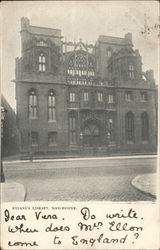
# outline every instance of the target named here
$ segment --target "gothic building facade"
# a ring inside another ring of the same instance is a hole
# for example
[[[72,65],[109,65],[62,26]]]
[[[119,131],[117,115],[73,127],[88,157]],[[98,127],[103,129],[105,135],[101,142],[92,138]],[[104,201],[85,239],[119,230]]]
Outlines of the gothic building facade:
[[[38,155],[51,155],[69,153],[79,154],[79,152],[85,153],[93,150],[98,153],[121,152],[125,153],[136,152],[151,152],[156,151],[156,103],[155,99],[156,91],[155,83],[152,70],[142,72],[142,61],[138,50],[133,50],[132,33],[127,33],[123,38],[106,36],[100,35],[95,44],[85,44],[80,38],[79,42],[64,41],[60,30],[56,29],[31,26],[29,19],[23,17],[21,20],[21,40],[22,54],[21,58],[16,58],[16,94],[18,125],[21,135],[21,153],[27,153],[31,152]]]

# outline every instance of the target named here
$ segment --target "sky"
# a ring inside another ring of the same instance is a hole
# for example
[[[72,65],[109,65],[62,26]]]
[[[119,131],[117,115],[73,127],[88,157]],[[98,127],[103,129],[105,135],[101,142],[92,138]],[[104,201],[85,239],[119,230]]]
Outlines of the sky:
[[[142,57],[143,71],[150,69],[154,69],[154,76],[157,83],[159,78],[158,73],[158,53],[159,48],[158,31],[156,24],[160,24],[159,13],[159,5],[158,1],[6,1],[1,3],[1,29],[2,33],[1,50],[2,57],[1,62],[1,87],[2,93],[13,108],[15,109],[16,105],[15,96],[15,83],[10,82],[15,79],[15,57],[21,57],[20,19],[24,16],[30,18],[30,25],[62,29],[62,36],[63,36],[72,41],[77,41],[82,37],[83,42],[94,43],[98,39],[99,35],[104,35],[120,37],[124,37],[125,33],[131,32],[134,46],[134,49],[138,49]],[[145,30],[145,23],[150,30]]]

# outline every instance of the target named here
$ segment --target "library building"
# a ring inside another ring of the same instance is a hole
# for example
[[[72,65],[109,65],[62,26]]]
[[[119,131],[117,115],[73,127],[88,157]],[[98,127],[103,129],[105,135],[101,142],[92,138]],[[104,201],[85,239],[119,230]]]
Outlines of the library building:
[[[142,59],[138,49],[133,49],[132,34],[128,33],[121,37],[113,37],[105,35],[100,35],[97,39],[94,44],[84,43],[82,38],[76,42],[65,39],[61,33],[61,29],[32,26],[28,18],[22,16],[21,23],[21,57],[16,59],[16,75],[14,80],[16,88],[17,123],[20,134],[20,145],[21,155],[30,154],[44,157],[60,155],[104,155],[115,154],[148,153],[156,152],[157,144],[157,88],[154,79],[153,70],[142,71]]]

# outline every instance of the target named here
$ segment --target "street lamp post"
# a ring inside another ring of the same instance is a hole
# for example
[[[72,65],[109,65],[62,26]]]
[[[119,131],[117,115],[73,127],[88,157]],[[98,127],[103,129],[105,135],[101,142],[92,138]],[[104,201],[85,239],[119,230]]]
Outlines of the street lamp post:
[[[111,135],[109,131],[107,133],[107,142],[108,146],[110,145],[110,139]],[[109,146],[108,149],[108,154],[110,154],[110,148]]]
[[[5,108],[1,106],[1,144],[3,139],[3,133],[4,135],[3,130],[3,124],[5,117],[6,113],[6,109]],[[5,182],[5,177],[3,169],[3,165],[2,152],[2,146],[1,148],[1,183]]]
[[[82,153],[82,146],[83,134],[81,131],[79,136],[80,140],[80,156]]]
[[[111,135],[109,131],[107,132],[107,136],[108,146],[110,143],[110,137]]]
[[[32,163],[33,158],[32,157],[32,139],[31,124],[31,104],[29,104],[29,159]]]

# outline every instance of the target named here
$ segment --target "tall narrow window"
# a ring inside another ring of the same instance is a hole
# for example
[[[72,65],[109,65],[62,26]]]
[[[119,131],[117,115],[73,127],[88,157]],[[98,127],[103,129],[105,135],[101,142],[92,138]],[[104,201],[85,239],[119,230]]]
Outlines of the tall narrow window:
[[[131,91],[126,91],[125,94],[125,100],[128,101],[132,101],[133,99],[133,95]]]
[[[130,79],[134,79],[134,65],[133,64],[129,64],[129,75]]]
[[[57,142],[57,133],[55,132],[51,132],[49,133],[48,134],[48,146],[56,146]]]
[[[106,53],[107,51],[107,56],[108,58],[111,57],[112,53],[112,48],[107,48]]]
[[[34,147],[38,146],[38,132],[31,132],[31,146]]]
[[[103,102],[103,94],[100,92],[98,92],[98,102]]]
[[[46,59],[43,53],[42,52],[39,56],[39,71],[41,72],[45,72],[46,70]]]
[[[69,117],[69,133],[70,139],[69,137],[70,143],[71,144],[76,144],[76,118],[74,114],[71,114]]]
[[[55,98],[55,94],[53,90],[50,90],[48,96],[48,120],[51,121],[56,121],[56,113]]]
[[[143,114],[142,112],[141,119],[141,131],[142,141],[148,141],[149,135],[149,122],[148,115],[145,111]]]
[[[69,95],[70,102],[75,102],[75,93],[74,92],[70,92],[70,97]]]
[[[148,100],[148,97],[147,92],[141,92],[141,101],[147,102],[146,101]]]
[[[89,98],[88,97],[88,92],[84,92],[84,101],[87,102],[88,102]]]
[[[33,89],[29,91],[29,118],[33,119],[37,118],[37,98],[36,91]]]
[[[111,94],[109,94],[108,99],[108,103],[113,103],[114,102],[113,97],[113,95]]]
[[[133,116],[132,112],[128,112],[126,115],[125,120],[126,139],[127,143],[133,143],[134,141],[134,114]]]

